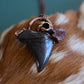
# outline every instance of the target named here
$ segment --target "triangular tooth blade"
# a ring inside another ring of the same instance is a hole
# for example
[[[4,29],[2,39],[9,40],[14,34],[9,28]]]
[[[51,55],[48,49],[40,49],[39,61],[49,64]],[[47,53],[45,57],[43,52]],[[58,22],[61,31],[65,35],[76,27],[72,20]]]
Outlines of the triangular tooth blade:
[[[29,30],[28,30],[21,32],[17,37],[20,41],[27,44],[32,52],[35,59],[38,71],[38,72],[42,71],[46,64],[50,56],[54,43],[54,42],[49,35],[42,33],[37,32]]]
[[[35,58],[38,71],[39,72],[44,68],[50,56],[53,46],[53,40],[48,37],[49,36],[44,36],[44,38],[42,38],[46,40],[42,40],[44,41],[39,43],[39,42],[29,44],[31,51],[32,51]],[[40,39],[39,38],[39,40],[40,40]]]

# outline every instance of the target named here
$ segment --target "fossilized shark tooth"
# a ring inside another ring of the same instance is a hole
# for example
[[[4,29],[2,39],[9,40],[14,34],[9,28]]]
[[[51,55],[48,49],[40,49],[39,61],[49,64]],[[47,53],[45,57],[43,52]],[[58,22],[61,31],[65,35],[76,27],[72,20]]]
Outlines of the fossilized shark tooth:
[[[38,72],[42,71],[47,63],[49,58],[54,44],[54,39],[53,41],[52,37],[45,33],[38,32],[30,30],[25,30],[27,31],[24,30],[22,31],[17,35],[17,39],[18,39],[23,43],[27,44],[30,49],[31,50],[36,62],[37,67],[38,71]]]

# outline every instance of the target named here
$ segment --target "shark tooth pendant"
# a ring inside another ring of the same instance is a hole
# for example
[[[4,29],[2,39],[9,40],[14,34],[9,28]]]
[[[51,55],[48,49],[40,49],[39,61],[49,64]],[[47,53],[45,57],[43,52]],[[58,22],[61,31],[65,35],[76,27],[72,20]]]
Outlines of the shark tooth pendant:
[[[34,56],[38,72],[41,72],[43,70],[47,63],[52,51],[53,47],[55,43],[59,43],[60,41],[64,39],[65,34],[65,30],[63,29],[54,29],[52,23],[47,17],[48,16],[44,15],[44,5],[43,0],[39,0],[40,2],[41,9],[40,12],[41,10],[40,16],[33,19],[29,23],[28,29],[22,28],[24,29],[15,32],[16,38],[21,42],[28,46],[31,51],[33,56]],[[35,24],[36,22],[36,26]]]
[[[18,39],[23,43],[27,44],[30,49],[32,52],[35,59],[38,71],[39,72],[44,68],[49,58],[54,44],[54,40],[52,40],[51,36],[47,35],[48,34],[36,32],[31,30],[26,30],[28,31],[24,31],[17,36]]]

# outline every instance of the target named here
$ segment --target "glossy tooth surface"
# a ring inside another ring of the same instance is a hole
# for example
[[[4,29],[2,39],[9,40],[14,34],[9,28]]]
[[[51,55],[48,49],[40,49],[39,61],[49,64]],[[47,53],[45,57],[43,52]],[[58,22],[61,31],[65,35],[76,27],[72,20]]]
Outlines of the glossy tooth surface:
[[[33,55],[35,59],[38,71],[38,72],[42,71],[47,63],[51,53],[54,43],[54,42],[49,35],[42,33],[37,32],[29,30],[25,30],[27,31],[24,31],[17,36],[17,40],[18,39],[22,42],[28,45],[28,46],[32,52]]]

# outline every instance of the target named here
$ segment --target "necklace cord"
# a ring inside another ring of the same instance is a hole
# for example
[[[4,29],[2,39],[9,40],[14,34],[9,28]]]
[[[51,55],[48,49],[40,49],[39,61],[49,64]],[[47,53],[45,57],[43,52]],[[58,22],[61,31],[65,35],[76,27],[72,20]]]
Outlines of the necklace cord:
[[[42,16],[43,17],[45,13],[45,7],[44,0],[39,0],[40,12],[40,16]]]

